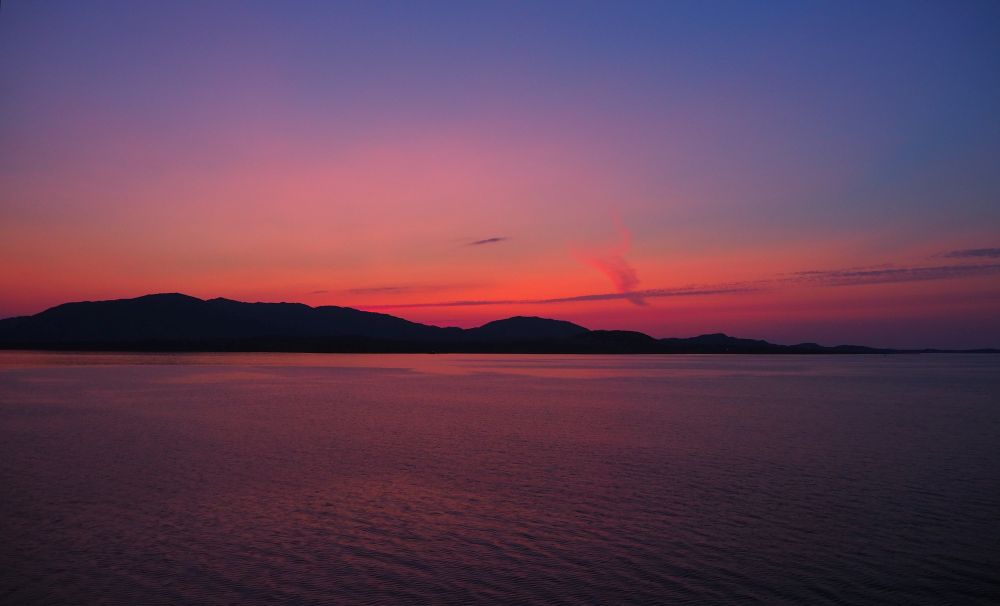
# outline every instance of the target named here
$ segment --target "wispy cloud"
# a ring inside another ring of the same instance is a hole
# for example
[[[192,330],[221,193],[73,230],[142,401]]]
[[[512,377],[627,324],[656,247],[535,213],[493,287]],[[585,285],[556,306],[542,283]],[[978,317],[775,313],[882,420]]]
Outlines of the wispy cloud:
[[[539,303],[558,303],[615,300],[628,300],[633,303],[636,297],[643,300],[642,305],[646,305],[644,299],[651,298],[698,296],[705,296],[754,292],[762,290],[764,286],[745,284],[730,284],[702,287],[691,287],[668,289],[648,289],[625,292],[581,295],[540,300]]]
[[[504,236],[497,236],[473,241],[466,243],[467,246],[480,246],[484,245],[500,243],[508,240],[511,238]]]
[[[416,291],[413,286],[375,286],[373,287],[364,287],[347,289],[343,291],[350,294],[363,295],[401,294],[406,293],[412,293]]]
[[[636,305],[641,306],[647,304],[637,289],[640,282],[636,271],[622,255],[612,254],[607,256],[592,258],[581,257],[581,261],[606,275],[618,291],[622,298],[626,299]]]
[[[447,291],[462,288],[468,288],[479,285],[467,284],[405,284],[401,285],[382,285],[345,289],[339,292],[355,295],[385,295],[414,294]]]
[[[647,304],[637,288],[640,282],[635,268],[624,258],[631,245],[631,233],[616,215],[614,222],[617,229],[619,240],[611,249],[598,253],[577,251],[575,255],[581,262],[603,273],[613,284],[622,298],[627,300],[635,305],[642,306]]]
[[[811,283],[820,285],[833,286],[892,283],[918,281],[937,280],[1000,273],[1000,264],[979,264],[975,265],[952,265],[900,267],[872,269],[826,270],[798,272],[783,280],[788,282]]]
[[[953,258],[1000,258],[1000,248],[979,248],[975,249],[970,249],[954,250],[943,254],[942,257]]]
[[[642,289],[623,292],[598,293],[545,298],[523,299],[475,299],[369,305],[361,306],[366,309],[385,309],[486,306],[499,305],[539,305],[624,300],[634,303],[637,298],[645,303],[646,299],[661,298],[721,296],[756,293],[795,284],[828,287],[952,279],[985,275],[1000,274],[1000,263],[987,264],[898,267],[857,268],[804,271],[764,280],[671,288]]]
[[[564,303],[616,300],[630,300],[634,297],[647,298],[702,296],[744,293],[759,291],[761,287],[746,285],[721,285],[709,287],[691,287],[671,289],[649,289],[640,291],[590,294],[551,298],[527,299],[499,299],[459,300],[432,302],[373,305],[363,306],[367,309],[449,307],[487,306],[494,305],[540,305]]]

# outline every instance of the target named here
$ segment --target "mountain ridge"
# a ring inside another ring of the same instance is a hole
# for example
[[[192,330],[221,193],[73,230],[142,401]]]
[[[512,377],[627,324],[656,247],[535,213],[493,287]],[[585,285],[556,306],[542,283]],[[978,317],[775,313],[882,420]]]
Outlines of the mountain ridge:
[[[112,350],[143,351],[231,351],[521,353],[907,353],[929,352],[1000,353],[998,349],[966,350],[901,350],[853,345],[823,346],[813,343],[778,345],[764,340],[735,338],[720,332],[685,338],[655,338],[640,332],[621,330],[591,330],[568,321],[530,316],[517,316],[496,320],[475,328],[441,327],[414,322],[391,315],[337,306],[313,306],[291,302],[243,302],[224,298],[202,299],[181,293],[155,293],[127,299],[70,302],[54,306],[35,315],[0,319],[0,349]]]

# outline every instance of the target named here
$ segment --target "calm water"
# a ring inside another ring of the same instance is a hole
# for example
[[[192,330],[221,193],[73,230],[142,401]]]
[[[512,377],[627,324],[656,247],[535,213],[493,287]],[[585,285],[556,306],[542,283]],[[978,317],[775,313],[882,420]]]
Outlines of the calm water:
[[[1000,356],[795,357],[743,356],[358,356],[289,354],[149,355],[0,353],[0,602],[16,604],[288,603],[293,604],[422,603],[995,604],[1000,596]]]

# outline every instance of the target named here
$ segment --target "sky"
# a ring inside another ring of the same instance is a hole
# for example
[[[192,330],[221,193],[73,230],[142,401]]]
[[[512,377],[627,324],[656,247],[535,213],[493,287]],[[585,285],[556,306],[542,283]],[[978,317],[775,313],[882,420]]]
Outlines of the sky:
[[[177,291],[200,297],[350,306],[427,323],[468,327],[517,314],[568,319],[593,329],[630,329],[661,337],[719,332],[786,343],[959,347],[1000,346],[1000,2],[889,2],[428,2],[3,0],[0,10],[0,317],[33,314],[60,303]]]

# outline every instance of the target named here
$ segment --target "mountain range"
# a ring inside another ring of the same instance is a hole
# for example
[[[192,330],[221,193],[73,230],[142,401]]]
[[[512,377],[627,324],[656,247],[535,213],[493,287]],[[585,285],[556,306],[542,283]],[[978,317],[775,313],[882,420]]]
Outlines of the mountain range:
[[[655,338],[637,331],[591,330],[567,321],[520,316],[494,321],[475,328],[440,327],[412,322],[395,316],[336,306],[313,307],[299,303],[250,303],[221,298],[206,300],[178,293],[164,293],[127,299],[65,303],[31,316],[0,319],[0,349],[26,349],[161,351],[282,351],[293,352],[560,353],[880,353],[933,352],[941,350],[898,350],[849,345],[827,347],[812,343],[780,345],[761,340],[735,338],[719,333],[687,338]],[[964,351],[1000,353],[996,349]]]

